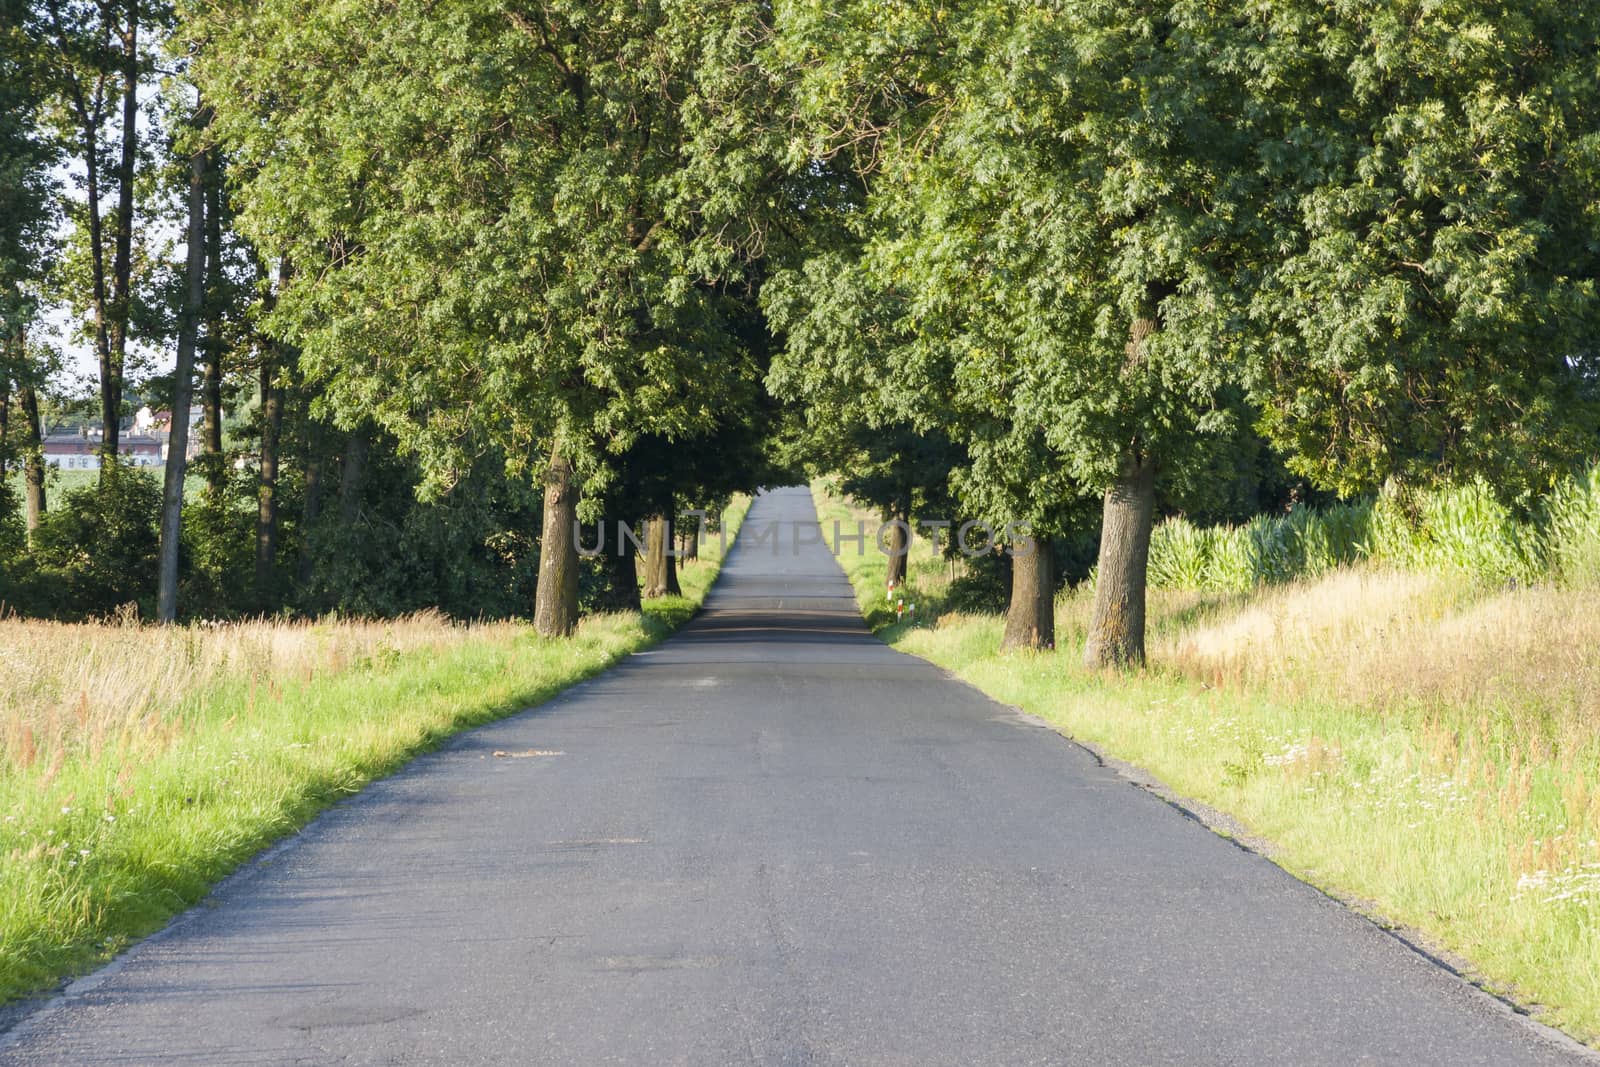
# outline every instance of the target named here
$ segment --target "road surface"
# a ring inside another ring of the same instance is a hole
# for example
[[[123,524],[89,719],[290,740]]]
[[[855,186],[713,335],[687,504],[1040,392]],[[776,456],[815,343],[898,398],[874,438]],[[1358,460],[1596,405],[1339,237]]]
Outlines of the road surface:
[[[886,649],[862,627],[848,583],[824,547],[794,548],[786,526],[774,551],[744,538],[700,616],[671,640],[540,707],[467,734],[338,807],[223,885],[211,900],[0,1038],[0,1060],[17,1063],[1105,1064],[1549,1064],[1578,1062],[1574,1053],[1355,915],[1098,764],[1088,753],[918,660]],[[808,492],[790,488],[760,496],[745,529],[814,517]]]

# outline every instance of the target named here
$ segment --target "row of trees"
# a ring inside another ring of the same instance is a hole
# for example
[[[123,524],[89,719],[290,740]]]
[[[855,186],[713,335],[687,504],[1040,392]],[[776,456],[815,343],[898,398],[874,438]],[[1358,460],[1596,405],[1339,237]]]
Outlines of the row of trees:
[[[1066,534],[1085,523],[1085,497],[1100,497],[1101,531],[1093,622],[1085,657],[1094,666],[1143,661],[1145,566],[1157,507],[1204,507],[1237,454],[1261,434],[1312,486],[1341,493],[1482,476],[1511,498],[1536,492],[1595,447],[1600,88],[1600,11],[1552,3],[1378,0],[1227,5],[1200,0],[904,5],[864,1],[780,6],[777,42],[808,136],[804,154],[839,166],[851,194],[830,245],[773,281],[766,306],[788,339],[773,385],[817,414],[940,432],[966,449],[949,484],[970,513],[1029,521],[1042,535]],[[1050,542],[1014,568],[1007,645],[1052,644]]]
[[[4,37],[7,192],[4,273],[6,345],[0,413],[28,407],[60,361],[29,334],[48,305],[67,307],[79,342],[96,350],[102,476],[46,514],[39,418],[0,422],[0,470],[25,465],[28,537],[12,539],[0,592],[7,608],[61,615],[103,613],[135,599],[160,616],[285,610],[398,611],[434,603],[461,614],[526,612],[540,561],[549,576],[537,612],[541,630],[565,633],[585,606],[638,606],[633,559],[579,566],[571,531],[581,482],[585,518],[655,519],[645,594],[675,593],[672,523],[679,503],[713,507],[765,471],[764,333],[750,282],[723,268],[758,262],[763,233],[730,231],[737,204],[711,215],[686,203],[676,160],[685,142],[737,117],[684,118],[672,96],[689,83],[714,16],[679,32],[674,52],[646,55],[658,18],[646,13],[551,54],[534,21],[484,9],[446,30],[436,11],[319,13],[312,5],[171,7],[7,0]],[[172,441],[185,441],[191,396],[200,409],[199,498],[185,502],[185,450],[171,449],[159,506],[147,481],[118,462],[129,372],[141,370],[137,399],[173,412]],[[384,63],[409,64],[441,45],[482,50],[396,80],[401,94],[431,95],[436,77],[461,78],[466,95],[412,108],[386,95]],[[707,84],[698,106],[723,109],[747,84]],[[298,23],[314,34],[287,46]]]
[[[471,529],[525,540],[518,561],[538,560],[534,616],[542,633],[568,633],[585,598],[573,520],[657,518],[660,547],[679,508],[786,476],[771,455],[802,456],[899,520],[936,511],[1033,528],[1037,548],[1012,560],[1006,644],[1049,647],[1065,539],[1100,529],[1089,662],[1139,663],[1150,525],[1159,510],[1218,508],[1246,468],[1271,467],[1335,495],[1478,476],[1523,499],[1594,449],[1600,210],[1600,13],[1537,0],[1511,8],[1484,0],[1298,0],[1242,7],[1195,0],[906,3],[895,0],[713,0],[695,5],[582,0],[314,3],[308,0],[202,0],[174,15],[107,3],[67,12],[54,0],[0,0],[21,7],[5,60],[37,91],[6,148],[24,223],[4,235],[8,325],[48,290],[52,155],[76,144],[86,193],[70,209],[90,269],[73,275],[100,362],[100,399],[108,424],[117,409],[138,297],[139,92],[157,66],[133,26],[163,34],[166,82],[165,202],[187,256],[170,260],[146,337],[169,357],[172,410],[196,387],[206,409],[203,463],[223,481],[222,396],[232,381],[253,515],[253,589],[281,579],[286,531],[303,557],[279,602],[307,608],[330,526],[320,500],[330,470],[351,485],[380,443],[414,509],[543,492]],[[173,612],[185,569],[181,462],[167,469],[163,617]],[[626,547],[596,577],[611,604],[633,604],[638,588]],[[37,363],[21,341],[8,347],[9,383],[38,383]],[[656,552],[646,589],[670,589],[670,557]],[[119,197],[109,214],[93,207],[104,171]]]

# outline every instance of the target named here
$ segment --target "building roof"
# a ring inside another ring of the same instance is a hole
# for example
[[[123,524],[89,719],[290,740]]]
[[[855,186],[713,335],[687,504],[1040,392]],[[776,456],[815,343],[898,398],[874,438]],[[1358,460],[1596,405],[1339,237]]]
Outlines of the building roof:
[[[68,455],[92,455],[99,451],[100,443],[99,439],[88,439],[76,434],[59,434],[46,436],[42,443],[43,452],[47,455],[63,456]],[[122,454],[159,453],[162,443],[158,438],[140,435],[124,435],[119,441],[119,450]]]

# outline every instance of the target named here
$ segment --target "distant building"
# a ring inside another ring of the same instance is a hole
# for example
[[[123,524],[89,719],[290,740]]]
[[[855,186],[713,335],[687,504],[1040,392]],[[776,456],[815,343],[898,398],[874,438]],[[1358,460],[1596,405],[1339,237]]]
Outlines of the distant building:
[[[132,430],[135,435],[147,435],[164,443],[169,441],[171,433],[172,413],[166,410],[156,411],[144,405],[134,416]],[[189,410],[187,455],[190,460],[198,454],[204,417],[203,409],[192,405]]]
[[[41,445],[46,464],[66,470],[97,470],[101,467],[99,451],[101,444],[98,434],[91,438],[76,434],[54,434],[46,437]],[[127,433],[120,438],[118,450],[129,465],[141,467],[157,467],[165,463],[166,441],[154,436]]]

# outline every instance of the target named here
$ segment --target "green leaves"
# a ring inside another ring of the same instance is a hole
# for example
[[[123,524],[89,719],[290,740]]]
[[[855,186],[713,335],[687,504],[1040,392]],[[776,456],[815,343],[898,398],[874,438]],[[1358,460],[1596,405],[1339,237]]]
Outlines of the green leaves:
[[[438,4],[270,0],[250,8],[214,7],[197,13],[191,32],[210,38],[199,80],[220,99],[219,130],[243,157],[242,224],[262,246],[284,248],[303,269],[276,314],[343,418],[369,413],[436,472],[435,489],[492,445],[524,460],[559,439],[592,485],[605,483],[611,461],[643,433],[677,439],[711,431],[719,412],[744,395],[756,372],[735,330],[739,282],[763,243],[770,155],[763,136],[767,83],[750,59],[763,34],[759,5],[729,2],[693,6],[563,2],[528,11],[476,0]]]
[[[1547,484],[1555,471],[1593,447],[1594,375],[1590,353],[1596,312],[1595,150],[1589,136],[1600,110],[1593,51],[1600,15],[1558,4],[1500,5],[1464,0],[1450,4],[1311,4],[1285,36],[1302,43],[1327,41],[1322,64],[1283,71],[1281,107],[1319,140],[1316,166],[1283,177],[1298,202],[1280,198],[1289,247],[1269,269],[1252,311],[1266,337],[1257,383],[1280,403],[1266,406],[1263,429],[1294,454],[1296,467],[1318,483],[1347,493],[1373,487],[1388,477],[1464,479],[1482,473],[1509,495]]]

